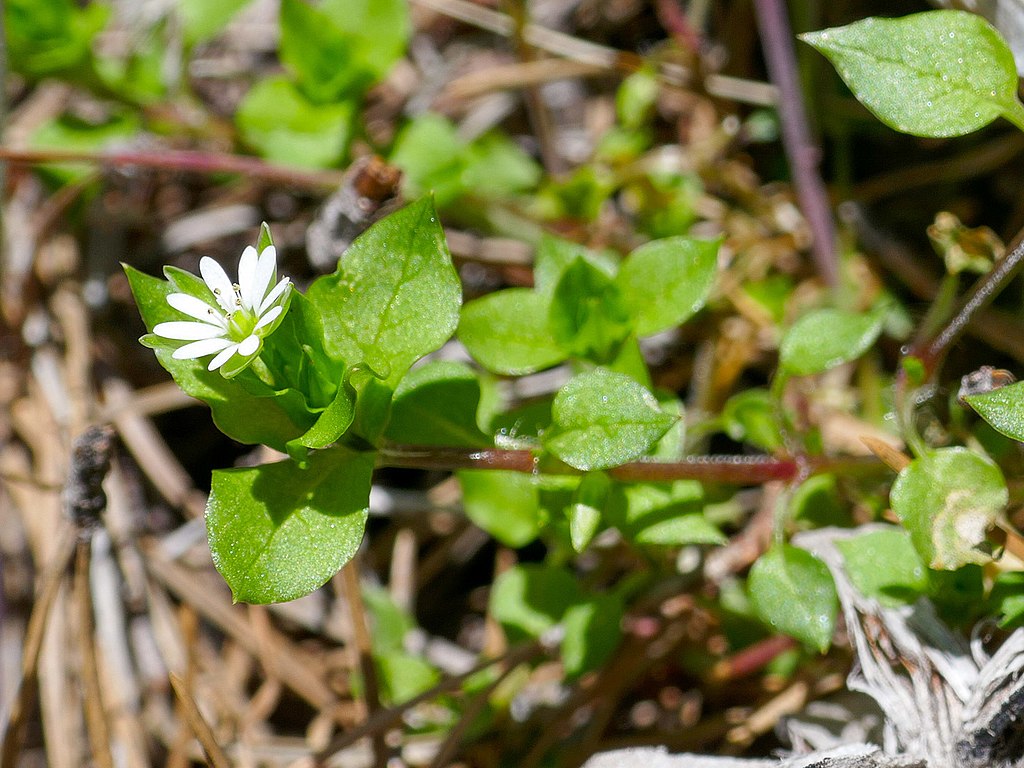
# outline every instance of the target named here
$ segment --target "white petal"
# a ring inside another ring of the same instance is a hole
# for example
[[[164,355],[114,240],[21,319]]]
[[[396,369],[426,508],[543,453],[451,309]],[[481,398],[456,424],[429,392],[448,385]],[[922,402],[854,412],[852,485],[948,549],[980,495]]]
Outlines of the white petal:
[[[276,285],[261,303],[258,310],[258,314],[262,314],[269,307],[283,294],[290,282],[289,278],[285,277]]]
[[[260,318],[253,331],[255,331],[267,326],[276,320],[279,315],[283,312],[283,307],[279,305],[272,308],[264,315]]]
[[[238,282],[243,307],[252,310],[263,296],[255,297],[254,290],[258,257],[255,247],[247,246],[240,257],[238,268]]]
[[[260,344],[259,336],[251,335],[238,344],[237,351],[240,356],[247,357],[256,352]]]
[[[262,304],[268,288],[276,276],[276,247],[268,246],[260,254],[252,287],[252,294],[254,298],[253,306],[258,306]]]
[[[225,312],[229,313],[235,310],[233,285],[225,272],[218,262],[211,258],[204,256],[200,261],[200,272],[207,285],[213,292],[218,302]]]
[[[186,321],[175,321],[157,324],[153,329],[154,334],[170,339],[191,341],[218,337],[224,335],[224,328],[206,323]]]
[[[238,344],[233,344],[223,350],[212,359],[208,366],[208,370],[213,371],[218,369],[226,363],[235,353],[238,349]]]
[[[167,303],[173,308],[189,316],[206,323],[214,323],[226,327],[222,314],[219,309],[211,306],[202,300],[188,294],[180,293],[173,293],[166,297]]]
[[[218,338],[205,339],[192,342],[177,349],[173,352],[172,357],[176,359],[196,359],[222,350],[233,344],[228,339]]]

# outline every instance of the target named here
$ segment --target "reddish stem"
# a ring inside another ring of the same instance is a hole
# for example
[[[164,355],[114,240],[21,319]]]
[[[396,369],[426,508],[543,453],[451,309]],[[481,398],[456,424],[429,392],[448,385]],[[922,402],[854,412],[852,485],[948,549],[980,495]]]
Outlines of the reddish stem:
[[[259,179],[263,181],[296,187],[320,189],[334,189],[343,180],[341,171],[305,171],[266,162],[258,158],[239,155],[182,150],[98,152],[67,150],[29,150],[0,147],[0,160],[18,164],[35,165],[61,163],[81,163],[116,168],[133,166],[202,174],[231,173]]]
[[[863,474],[889,470],[874,457],[829,458],[825,457],[776,458],[768,456],[747,456],[719,455],[715,456],[695,456],[667,462],[643,460],[626,463],[609,470],[610,475],[620,481],[647,482],[665,482],[683,479],[693,479],[711,483],[726,483],[740,485],[757,485],[771,481],[795,481],[811,474],[826,472],[841,472],[845,474]],[[464,469],[502,470],[528,473],[543,472],[547,474],[580,474],[577,470],[563,464],[541,465],[533,452],[523,449],[488,449],[484,450],[390,446],[379,450],[378,466],[449,471]]]
[[[783,0],[754,0],[764,55],[772,82],[778,87],[779,98],[778,112],[784,148],[790,164],[797,196],[813,236],[812,250],[818,273],[832,288],[839,284],[839,269],[836,254],[836,235],[827,191],[818,170],[822,152],[811,137],[804,102],[801,92],[792,40],[793,36]]]

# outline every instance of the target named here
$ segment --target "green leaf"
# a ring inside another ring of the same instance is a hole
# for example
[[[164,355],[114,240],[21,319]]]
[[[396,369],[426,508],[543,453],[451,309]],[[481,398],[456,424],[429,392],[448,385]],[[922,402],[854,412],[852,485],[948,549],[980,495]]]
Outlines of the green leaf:
[[[968,563],[983,564],[991,560],[992,549],[987,540],[987,532],[1003,512],[1009,498],[1007,488],[1000,469],[989,460],[965,448],[955,447],[938,450],[915,460],[900,473],[890,491],[890,500],[893,511],[909,531],[914,545],[923,560],[935,569],[954,570]]]
[[[589,671],[598,669],[609,659],[621,640],[622,634],[621,624],[624,611],[623,603],[620,597],[611,594],[592,597],[567,609],[563,621],[565,634],[561,643],[561,656],[566,675],[570,678],[575,678]]]
[[[322,315],[328,353],[350,365],[365,363],[394,388],[416,360],[437,349],[450,338],[458,322],[461,299],[461,287],[431,200],[425,197],[377,222],[361,235],[343,255],[334,274],[321,277],[310,286],[307,297]]]
[[[670,483],[642,483],[621,485],[608,511],[609,522],[615,525],[628,540],[641,544],[675,546],[690,544],[723,544],[726,540],[723,534],[703,516],[704,494],[702,485],[698,481],[680,480]]]
[[[820,373],[861,356],[872,346],[883,328],[886,313],[884,309],[861,314],[832,309],[824,309],[813,311],[803,316],[785,333],[780,346],[780,366],[786,372],[793,375],[807,375]]]
[[[566,358],[567,352],[554,342],[547,325],[548,303],[544,297],[527,288],[514,288],[496,292],[468,302],[463,306],[458,331],[459,340],[464,344],[472,357],[487,370],[503,375],[523,375],[556,365]]]
[[[1005,629],[1013,629],[1024,625],[1024,572],[1003,572],[997,576],[990,597],[990,602],[994,607],[994,611],[999,617],[999,627]]]
[[[618,260],[609,252],[595,252],[577,243],[544,233],[538,244],[535,257],[534,272],[535,289],[538,293],[550,297],[553,293],[563,273],[578,259],[582,259],[602,272],[609,278],[614,278],[618,270]]]
[[[542,176],[542,170],[535,160],[514,142],[502,133],[495,132],[486,134],[476,139],[465,148],[464,155],[465,166],[461,178],[462,185],[472,196],[480,198],[496,198],[509,197],[535,189]]]
[[[838,599],[834,583],[826,565],[809,552],[787,544],[780,544],[771,548],[759,558],[750,571],[748,586],[752,607],[762,620],[778,631],[793,637],[809,647],[824,653],[829,647],[835,627],[838,608]]]
[[[803,39],[828,57],[859,100],[883,122],[901,132],[930,137],[958,136],[975,131],[1002,115],[1020,127],[1024,124],[1024,109],[1016,97],[1018,77],[1012,52],[995,29],[979,15],[962,11],[943,10],[920,13],[896,19],[870,18],[842,27],[801,35]]]
[[[113,112],[103,123],[88,123],[72,116],[66,115],[44,122],[36,128],[30,139],[31,147],[38,149],[52,148],[62,150],[98,151],[118,143],[124,143],[137,136],[141,128],[141,121],[137,113],[126,111]],[[84,164],[62,163],[42,166],[47,173],[57,177],[61,183],[70,183],[83,180],[94,173],[93,169]]]
[[[308,168],[322,168],[334,166],[344,157],[352,131],[352,124],[356,110],[354,103],[349,101],[339,101],[326,104],[314,104],[285,77],[273,77],[258,81],[246,95],[236,112],[235,119],[243,141],[271,161]]]
[[[516,565],[498,576],[493,585],[489,602],[489,610],[493,618],[503,626],[511,643],[539,637],[560,622],[570,608],[583,602],[584,596],[576,580],[571,573],[564,569],[541,565]]]
[[[202,360],[177,360],[172,358],[173,347],[155,348],[157,359],[186,393],[207,403],[211,409],[214,421],[220,430],[237,441],[249,444],[263,444],[285,452],[288,441],[304,433],[315,422],[315,415],[309,411],[301,393],[291,388],[274,390],[253,380],[248,370],[234,379],[225,379],[218,371],[207,371],[207,363]],[[182,319],[180,315],[166,303],[166,296],[188,284],[184,280],[175,284],[150,276],[123,265],[144,322],[150,331],[159,322]],[[174,275],[175,271],[168,269],[168,275]]]
[[[407,196],[416,197],[429,193],[433,194],[436,204],[443,209],[464,192],[462,177],[464,165],[462,154],[463,145],[453,124],[442,116],[425,112],[399,131],[389,162],[403,170],[402,187]]]
[[[434,361],[412,370],[402,380],[394,393],[389,423],[384,436],[393,442],[414,445],[477,447],[492,445],[493,441],[481,432],[477,424],[477,412],[481,396],[480,381],[469,367],[461,363],[450,361]]]
[[[704,306],[713,284],[716,273],[717,255],[722,240],[699,240],[683,237],[672,237],[650,242],[634,250],[622,263],[616,282],[633,317],[637,334],[645,336],[680,325]]]
[[[132,48],[121,56],[97,58],[94,62],[94,69],[104,86],[127,102],[139,105],[151,105],[166,98],[168,81],[167,64],[168,59],[166,41],[168,37],[165,23],[161,22],[139,34],[133,35]]]
[[[343,435],[352,424],[355,414],[355,395],[349,386],[338,386],[334,399],[318,416],[313,425],[299,437],[289,443],[289,454],[294,456],[302,451],[295,450],[299,446],[310,449],[318,449],[326,447]]]
[[[631,319],[619,288],[607,275],[584,259],[578,257],[562,274],[553,292],[548,314],[548,326],[552,337],[559,346],[572,354],[599,362],[606,362],[612,357],[631,330]]]
[[[542,523],[538,489],[534,478],[529,474],[505,471],[479,470],[466,470],[456,473],[462,489],[463,505],[467,516],[479,527],[507,546],[521,547],[536,539]]]
[[[760,388],[752,388],[741,391],[729,399],[723,408],[722,419],[725,432],[732,439],[738,442],[746,442],[770,453],[783,446],[783,439],[780,433],[776,413],[776,404],[768,391]]]
[[[553,427],[542,436],[545,448],[567,464],[581,470],[608,469],[632,460],[646,453],[677,419],[663,412],[651,393],[628,376],[600,369],[574,376],[557,394],[552,405]]]
[[[312,454],[306,470],[287,460],[254,468],[215,470],[206,515],[207,528],[214,564],[230,586],[235,600],[261,604],[292,600],[312,592],[326,582],[355,554],[361,541],[368,512],[368,503],[374,455],[335,450]]]
[[[836,546],[843,557],[847,573],[855,586],[865,596],[877,598],[883,605],[896,606],[912,601],[927,591],[929,582],[927,569],[915,550],[908,533],[904,530],[890,528],[885,530],[874,531],[849,539],[837,540]]]
[[[412,616],[392,599],[388,590],[378,585],[369,584],[364,582],[361,587],[362,597],[372,619],[371,643],[374,655],[379,656],[402,651],[406,635],[415,628],[416,624]]]
[[[644,69],[633,73],[624,79],[616,93],[616,107],[617,119],[620,124],[628,128],[635,129],[645,124],[652,115],[660,89],[656,73],[648,69]]]
[[[1024,441],[1024,382],[1018,382],[982,394],[967,396],[966,401],[983,419],[997,431],[1017,441]]]
[[[177,7],[181,16],[183,33],[186,45],[191,47],[212,39],[223,29],[234,15],[252,0],[179,0]]]
[[[393,705],[403,704],[437,685],[442,677],[437,669],[423,659],[403,652],[391,652],[377,657],[376,661],[379,672],[384,704]]]
[[[352,60],[358,68],[368,74],[372,82],[377,82],[390,72],[393,66],[404,54],[411,31],[408,0],[324,0],[321,8],[349,38],[351,43]]]
[[[92,71],[92,44],[94,36],[103,28],[112,10],[108,4],[93,3],[81,8],[72,0],[6,0],[3,5],[5,40],[11,65],[14,70],[31,79],[38,79],[57,74],[88,81]]]
[[[603,472],[590,472],[584,477],[575,490],[572,503],[567,509],[570,526],[570,541],[575,551],[580,552],[584,551],[596,533],[601,523],[601,510],[605,507],[611,487],[611,480]]]
[[[359,95],[374,79],[353,60],[353,42],[331,15],[303,0],[280,0],[280,24],[281,34],[279,50],[282,63],[293,73],[302,92],[315,104],[326,104],[345,98]]]

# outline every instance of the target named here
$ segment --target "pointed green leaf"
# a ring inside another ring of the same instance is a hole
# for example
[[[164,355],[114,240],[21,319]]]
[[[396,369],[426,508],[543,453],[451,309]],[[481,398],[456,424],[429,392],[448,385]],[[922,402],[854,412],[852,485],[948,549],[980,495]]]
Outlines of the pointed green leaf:
[[[965,398],[969,405],[990,425],[997,431],[1015,440],[1024,442],[1024,382],[1017,383],[998,388],[984,394],[972,395]]]
[[[215,471],[206,514],[207,531],[214,563],[231,588],[236,601],[262,604],[292,600],[310,593],[330,579],[357,551],[365,527],[374,454],[360,454],[337,449],[313,454],[306,469],[290,460],[255,467]]]
[[[548,313],[548,328],[553,339],[562,348],[577,356],[600,362],[608,362],[631,331],[631,319],[621,292],[614,281],[584,258],[578,258],[564,270],[553,292]]]
[[[1017,99],[1018,77],[1012,52],[995,29],[979,15],[962,11],[944,10],[920,13],[896,19],[869,18],[846,26],[806,34],[801,37],[828,57],[859,100],[881,120],[896,130],[921,136],[942,137],[962,135],[977,130],[1002,114],[1020,127],[1024,121],[1024,108]]]
[[[773,547],[761,556],[750,570],[748,588],[752,607],[761,619],[778,631],[793,637],[809,647],[824,653],[829,647],[835,627],[838,610],[838,598],[833,580],[827,566],[809,552],[787,544],[781,544]]]
[[[426,197],[377,222],[359,237],[343,255],[334,274],[320,277],[310,287],[306,295],[322,316],[328,353],[350,365],[364,363],[383,376],[393,388],[416,360],[437,349],[451,337],[458,323],[461,289],[432,201]]]
[[[581,470],[607,469],[635,459],[647,452],[676,421],[676,417],[664,413],[651,393],[628,376],[600,369],[574,376],[557,394],[552,406],[553,427],[542,436],[545,448],[567,464]]]
[[[612,481],[602,472],[590,472],[584,477],[575,490],[572,503],[567,509],[570,526],[570,541],[575,551],[582,552],[590,543],[600,526],[602,516],[601,511],[606,505]]]
[[[700,240],[684,237],[673,237],[650,242],[634,250],[623,262],[616,279],[627,306],[634,319],[636,332],[641,337],[680,325],[704,306],[715,278],[718,252],[721,240]]]

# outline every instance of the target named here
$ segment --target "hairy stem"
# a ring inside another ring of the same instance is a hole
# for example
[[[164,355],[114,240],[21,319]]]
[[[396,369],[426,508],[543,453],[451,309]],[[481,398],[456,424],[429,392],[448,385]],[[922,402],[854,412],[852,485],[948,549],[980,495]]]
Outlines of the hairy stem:
[[[808,475],[826,472],[839,472],[857,474],[874,474],[887,471],[885,465],[873,457],[808,457],[776,458],[768,456],[719,455],[686,457],[676,461],[633,461],[609,470],[611,476],[622,481],[647,482],[664,482],[686,479],[742,485],[758,485],[772,480],[791,481]],[[389,446],[379,451],[377,465],[383,467],[446,470],[468,469],[499,470],[533,473],[542,470],[534,453],[525,449],[473,449],[427,448]],[[562,464],[542,467],[545,474],[581,474],[577,470]]]

